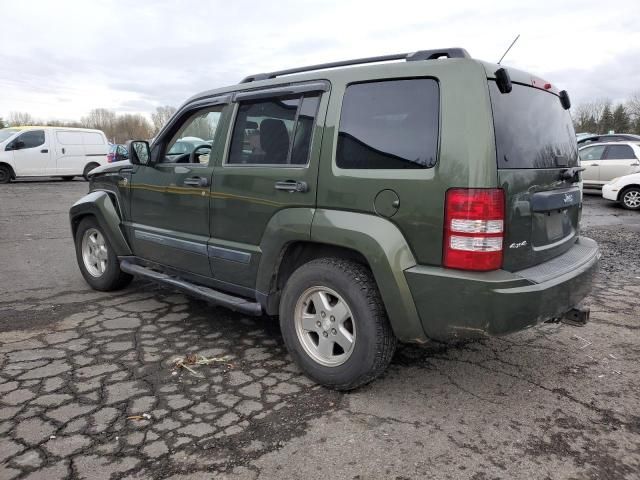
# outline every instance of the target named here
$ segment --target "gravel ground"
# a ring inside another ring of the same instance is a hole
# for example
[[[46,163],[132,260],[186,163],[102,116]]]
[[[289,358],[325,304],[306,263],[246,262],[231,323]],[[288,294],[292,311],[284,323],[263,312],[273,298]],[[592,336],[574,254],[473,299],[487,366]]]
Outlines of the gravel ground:
[[[122,292],[107,294],[89,290],[77,270],[67,221],[68,206],[87,191],[86,182],[37,182],[0,185],[0,444],[0,479],[100,479],[311,478],[362,479],[467,478],[471,479],[560,478],[636,479],[640,477],[640,348],[638,344],[640,280],[637,240],[640,232],[640,214],[622,210],[596,197],[586,197],[583,218],[584,232],[601,243],[603,257],[593,294],[586,300],[592,309],[592,323],[580,329],[550,323],[515,335],[455,345],[404,346],[399,349],[385,377],[348,395],[313,386],[293,365],[285,351],[275,320],[253,319],[199,302],[167,289],[138,281]],[[193,352],[218,360],[195,368],[196,374],[173,368],[172,360]]]

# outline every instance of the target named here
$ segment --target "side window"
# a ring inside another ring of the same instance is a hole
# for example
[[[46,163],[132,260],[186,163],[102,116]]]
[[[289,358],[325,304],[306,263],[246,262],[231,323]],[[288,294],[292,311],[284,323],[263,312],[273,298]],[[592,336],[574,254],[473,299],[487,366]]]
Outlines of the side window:
[[[432,79],[406,79],[354,84],[347,87],[343,101],[339,128],[336,161],[338,167],[346,169],[419,169],[432,167],[436,164],[439,122],[439,90],[437,82]]]
[[[599,160],[601,159],[605,149],[605,145],[598,145],[600,146],[595,146],[583,149],[579,154],[580,159],[584,161]]]
[[[634,159],[635,156],[631,147],[627,145],[609,145],[606,152],[605,159]]]
[[[307,165],[312,135],[319,103],[319,96],[315,94],[301,96],[273,98],[263,100],[244,102],[239,106],[232,137],[228,164],[269,165]]]
[[[162,158],[161,163],[191,163],[208,164],[209,160],[209,155],[212,149],[221,115],[224,106],[217,106],[201,110],[188,117],[167,145],[166,152]],[[194,155],[190,154],[195,151]]]
[[[19,142],[23,142],[19,149],[23,149],[34,148],[43,145],[45,142],[45,135],[44,131],[40,130],[31,130],[33,131],[28,131],[18,136],[12,143],[16,144]]]
[[[127,149],[124,145],[117,145],[117,154],[123,159],[128,159],[129,157]]]

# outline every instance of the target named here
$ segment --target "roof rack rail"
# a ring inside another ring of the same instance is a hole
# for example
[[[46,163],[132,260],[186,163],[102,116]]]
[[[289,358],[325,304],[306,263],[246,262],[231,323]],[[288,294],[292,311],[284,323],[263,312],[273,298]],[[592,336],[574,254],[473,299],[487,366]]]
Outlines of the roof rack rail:
[[[384,62],[398,60],[414,61],[431,60],[444,57],[449,58],[471,58],[468,52],[462,48],[445,48],[443,49],[422,50],[418,52],[394,54],[381,56],[361,58],[313,65],[309,66],[257,74],[245,77],[240,83],[246,83],[274,78],[285,75],[333,68],[363,64]]]

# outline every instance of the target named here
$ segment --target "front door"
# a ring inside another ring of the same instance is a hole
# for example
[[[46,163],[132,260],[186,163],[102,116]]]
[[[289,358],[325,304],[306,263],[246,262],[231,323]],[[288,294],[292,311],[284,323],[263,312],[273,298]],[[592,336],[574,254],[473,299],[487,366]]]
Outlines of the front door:
[[[29,130],[16,137],[7,147],[8,150],[12,149],[16,175],[19,176],[25,175],[30,176],[43,176],[53,173],[50,165],[51,154],[49,146],[51,142],[49,136],[50,132],[46,132],[43,130]]]
[[[213,223],[209,248],[210,261],[216,278],[235,285],[253,289],[262,252],[260,247],[265,230],[270,226],[274,229],[272,236],[291,227],[286,219],[293,214],[297,220],[296,228],[308,235],[316,202],[317,176],[323,121],[329,94],[315,90],[296,94],[255,92],[236,95],[235,113],[226,159],[214,170],[212,200]]]
[[[152,164],[135,166],[131,178],[131,222],[128,226],[128,233],[132,241],[134,254],[146,260],[194,274],[211,277],[207,251],[210,224],[209,200],[214,156],[219,140],[225,136],[218,127],[223,109],[222,104],[188,110],[153,145]]]
[[[607,147],[600,165],[600,182],[604,184],[617,177],[626,175],[637,172],[638,161],[634,151],[630,145],[622,144],[610,144]]]

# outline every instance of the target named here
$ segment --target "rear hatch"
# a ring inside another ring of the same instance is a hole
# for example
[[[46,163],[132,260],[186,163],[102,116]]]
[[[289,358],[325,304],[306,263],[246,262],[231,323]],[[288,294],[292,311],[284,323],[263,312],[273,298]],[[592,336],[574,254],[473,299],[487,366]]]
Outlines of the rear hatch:
[[[559,96],[549,84],[519,73],[513,76],[512,91],[502,94],[493,78],[488,80],[494,120],[499,185],[504,189],[506,203],[503,269],[510,271],[515,271],[544,262],[569,250],[578,236],[582,202],[582,194],[577,178],[564,179],[562,174],[579,165],[575,133],[569,111],[563,108]]]

